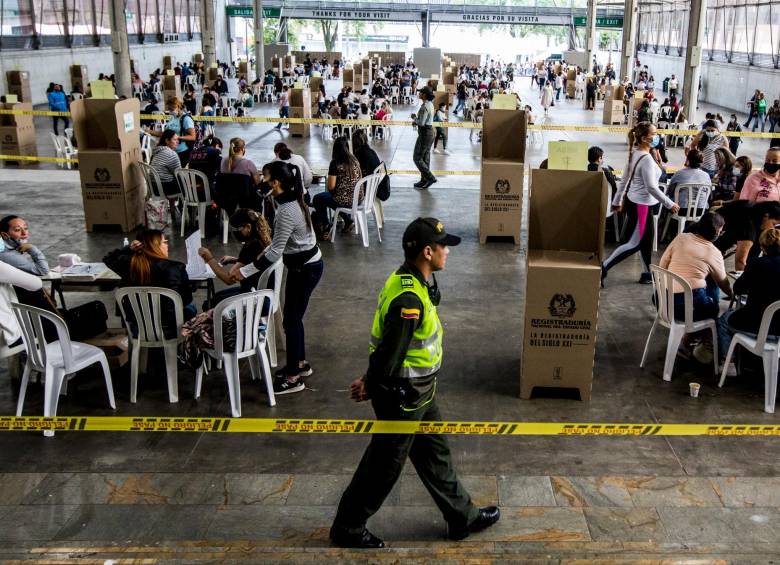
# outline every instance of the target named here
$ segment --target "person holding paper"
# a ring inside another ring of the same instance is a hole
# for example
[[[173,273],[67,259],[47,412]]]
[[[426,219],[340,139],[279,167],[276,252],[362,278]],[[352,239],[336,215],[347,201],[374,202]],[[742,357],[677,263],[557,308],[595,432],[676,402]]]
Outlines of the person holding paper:
[[[105,265],[121,277],[120,286],[153,286],[174,290],[181,296],[184,307],[184,317],[185,321],[193,317],[196,313],[191,287],[185,264],[169,258],[168,242],[162,230],[145,229],[140,231],[130,245],[113,250],[102,259]],[[175,337],[175,328],[165,321],[174,319],[173,304],[167,302],[163,307],[163,324],[165,336],[169,339]]]

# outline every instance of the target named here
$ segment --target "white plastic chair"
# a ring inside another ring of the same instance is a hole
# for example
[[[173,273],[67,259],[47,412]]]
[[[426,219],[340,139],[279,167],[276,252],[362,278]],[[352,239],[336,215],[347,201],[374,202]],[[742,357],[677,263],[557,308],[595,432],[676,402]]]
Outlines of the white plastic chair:
[[[99,362],[103,370],[110,406],[116,408],[111,376],[106,355],[100,348],[88,344],[71,341],[67,327],[59,316],[41,309],[12,302],[12,308],[22,332],[22,338],[27,354],[27,361],[24,368],[17,406],[17,416],[21,416],[30,375],[34,371],[44,375],[44,417],[56,416],[59,397],[67,388],[66,380],[74,377],[76,372]],[[47,343],[44,331],[44,319],[54,325],[57,333],[57,340]],[[48,430],[43,433],[49,437],[54,435],[54,431]]]
[[[171,220],[173,222],[177,205],[181,199],[181,195],[170,196],[165,194],[162,182],[156,170],[147,163],[140,162],[136,162],[135,165],[139,170],[145,182],[146,190],[146,196],[150,198],[167,200],[169,204]]]
[[[177,348],[183,322],[183,307],[181,297],[175,290],[156,287],[126,287],[117,290],[115,296],[128,336],[130,347],[131,366],[130,371],[130,402],[136,403],[138,376],[142,349],[155,348],[163,348],[164,352],[170,403],[178,403],[178,377]],[[166,338],[163,329],[163,299],[172,301],[174,309],[174,320],[166,320],[175,323],[175,335],[171,338]],[[137,328],[137,335],[133,336],[132,327]]]
[[[376,126],[376,133],[374,136],[375,140],[377,136],[376,134],[381,134],[381,139],[386,140],[392,138],[392,128],[388,125],[382,125]],[[382,118],[382,122],[388,122],[392,120],[392,115],[384,115]]]
[[[374,215],[374,202],[379,181],[380,175],[376,174],[372,174],[362,178],[356,183],[353,195],[353,203],[351,208],[336,208],[331,230],[331,241],[335,241],[336,226],[337,224],[336,219],[339,213],[343,212],[352,214],[355,225],[355,233],[361,234],[364,247],[369,247],[369,242],[367,226],[368,216]],[[381,243],[381,233],[379,222],[376,222],[379,242]],[[359,198],[362,187],[364,190],[364,196],[361,202]]]
[[[264,97],[265,101],[270,102],[275,102],[276,98],[274,90],[274,86],[271,84],[266,84],[263,89],[264,93]]]
[[[152,86],[152,92],[158,101],[162,101],[162,92],[160,84],[160,82],[155,82]]]
[[[69,140],[73,138],[74,131],[72,127],[68,127],[63,129],[64,135],[65,137],[69,139]]]
[[[764,312],[756,337],[737,331],[732,338],[723,368],[720,381],[718,386],[723,388],[726,378],[727,369],[737,345],[741,345],[752,354],[762,357],[764,370],[765,384],[765,404],[764,411],[768,413],[775,413],[775,408],[778,377],[778,369],[780,354],[780,342],[776,339],[769,340],[769,329],[774,316],[780,308],[780,300],[769,305]]]
[[[665,236],[670,223],[672,219],[677,220],[678,226],[678,234],[683,233],[687,222],[695,222],[699,221],[708,208],[708,203],[712,187],[711,185],[689,184],[676,184],[674,194],[674,201],[680,205],[680,211],[676,214],[668,213],[661,239]],[[680,194],[683,190],[687,190],[687,203],[684,208],[681,203]]]
[[[402,90],[401,96],[402,104],[409,105],[413,104],[413,99],[412,94],[411,87],[405,86]]]
[[[283,323],[281,311],[281,290],[284,271],[284,267],[282,259],[280,258],[265,270],[258,279],[257,285],[258,289],[263,290],[267,289],[269,279],[272,273],[274,277],[273,298],[273,316],[269,316],[267,332],[268,337],[266,341],[271,366],[277,367],[277,356],[276,341],[277,327],[281,327]]]
[[[65,159],[75,159],[78,155],[78,150],[73,147],[70,137],[66,135],[61,137],[60,138],[61,145],[63,154]],[[69,170],[72,169],[72,163],[68,162],[64,164]]]
[[[55,149],[56,154],[56,158],[65,158],[64,151],[61,140],[60,136],[56,135],[52,132],[49,132],[53,144]],[[65,168],[66,163],[62,162],[58,162],[58,167]]]
[[[613,191],[611,184],[607,183],[608,187],[608,194],[606,212],[606,217],[613,219],[614,232],[616,241],[620,240],[619,218],[618,213],[614,212],[612,208]]]
[[[390,99],[392,104],[398,104],[400,101],[400,91],[399,87],[394,85],[390,87]]]
[[[712,333],[713,345],[713,361],[715,375],[718,371],[718,341],[716,320],[712,319],[693,321],[693,303],[691,286],[681,277],[656,265],[650,266],[657,303],[656,315],[648,336],[640,364],[640,368],[644,367],[652,337],[657,327],[661,326],[669,329],[669,334],[662,380],[670,381],[679,346],[684,335],[709,329]],[[680,322],[675,319],[674,304],[674,283],[677,283],[684,293],[684,322]]]
[[[374,207],[375,215],[375,219],[379,228],[383,230],[384,220],[384,215],[382,201],[375,197]],[[373,174],[379,176],[377,183],[377,188],[388,174],[387,170],[386,163],[382,162],[374,169]]]
[[[133,85],[132,88],[132,95],[140,100],[143,100],[143,87],[138,85]]]
[[[189,210],[193,208],[197,211],[197,226],[205,237],[205,216],[206,208],[211,204],[210,184],[207,176],[200,171],[192,169],[185,169],[179,168],[174,172],[182,194],[183,202],[181,225],[180,235],[184,236],[187,219]],[[197,188],[199,180],[204,188],[204,200],[200,200]]]
[[[227,380],[232,417],[241,417],[241,400],[239,366],[239,359],[248,358],[253,380],[259,378],[261,367],[267,390],[270,407],[276,404],[270,367],[265,348],[269,333],[260,331],[261,324],[267,324],[273,315],[273,290],[258,290],[228,298],[219,303],[213,311],[214,327],[214,349],[203,351],[210,357],[222,362],[223,369]],[[223,319],[228,312],[234,315],[236,334],[234,351],[226,351],[224,346]],[[205,361],[196,371],[195,398],[200,398]],[[267,317],[262,315],[264,305],[270,313]]]
[[[19,344],[13,347],[6,345],[0,346],[0,359],[8,359],[8,374],[11,379],[19,378],[20,374],[20,358],[18,354],[26,350],[23,342]]]
[[[151,145],[151,136],[144,132],[141,138],[141,151],[142,159],[144,163],[149,164],[151,161],[152,150]]]
[[[331,141],[334,139],[333,130],[336,126],[329,123],[323,123],[321,127],[321,133],[323,141]],[[324,121],[328,122],[333,120],[332,116],[324,112],[321,117]]]

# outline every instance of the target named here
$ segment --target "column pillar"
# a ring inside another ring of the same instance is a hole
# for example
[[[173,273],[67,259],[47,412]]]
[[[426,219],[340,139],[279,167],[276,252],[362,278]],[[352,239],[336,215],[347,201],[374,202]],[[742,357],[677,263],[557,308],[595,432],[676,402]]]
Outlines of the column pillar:
[[[707,0],[691,0],[685,61],[684,75],[682,84],[684,111],[690,123],[696,123],[696,114],[698,103],[698,87],[701,74],[700,70],[701,64],[701,54],[704,36]]]
[[[624,7],[624,20],[622,37],[621,58],[620,74],[618,76],[619,81],[626,76],[632,79],[633,62],[635,57],[636,50],[635,41],[637,13],[637,0],[625,0]]]
[[[262,0],[254,0],[254,24],[255,46],[254,52],[255,60],[255,70],[256,78],[263,79],[264,75],[264,35],[263,31],[264,27],[263,8],[263,4]]]
[[[422,47],[430,47],[430,41],[429,37],[430,29],[430,12],[427,10],[421,14],[422,20]]]
[[[115,81],[115,88],[117,95],[124,96],[128,98],[132,97],[132,84],[130,72],[130,62],[125,11],[124,0],[111,0],[109,4],[109,13],[111,29],[111,45],[112,49]]]
[[[596,32],[597,0],[587,0],[587,7],[586,29],[585,46],[585,57],[586,63],[585,72],[588,73],[593,66],[593,57],[597,49],[598,41]]]
[[[217,62],[216,53],[216,46],[214,22],[215,18],[214,7],[214,0],[203,0],[201,7],[201,35],[203,56],[206,69],[211,68],[211,66]]]
[[[282,16],[279,21],[278,43],[288,43],[288,18]]]

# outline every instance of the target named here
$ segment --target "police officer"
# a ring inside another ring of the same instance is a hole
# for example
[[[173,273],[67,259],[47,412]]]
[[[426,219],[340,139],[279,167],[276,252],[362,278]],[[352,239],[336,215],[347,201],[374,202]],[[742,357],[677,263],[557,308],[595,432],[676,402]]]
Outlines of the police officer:
[[[388,278],[379,296],[371,333],[369,365],[366,374],[351,384],[351,397],[358,402],[371,399],[378,420],[440,421],[440,415],[435,399],[437,377],[442,359],[442,327],[437,312],[440,295],[433,272],[444,269],[450,247],[460,244],[460,238],[446,232],[443,224],[434,218],[418,218],[407,227],[403,236],[405,263]],[[411,435],[375,434],[341,500],[330,534],[334,543],[342,547],[381,548],[385,543],[366,529],[366,521],[378,510],[398,479],[408,456],[448,524],[448,538],[455,540],[465,539],[470,533],[489,527],[500,518],[497,507],[477,508],[456,476],[447,441],[439,434]]]
[[[413,185],[416,189],[426,189],[433,185],[437,180],[430,170],[430,162],[431,150],[434,142],[435,136],[433,129],[434,108],[433,105],[434,95],[433,91],[428,85],[419,90],[419,97],[422,101],[420,107],[415,115],[413,115],[414,121],[417,127],[418,135],[413,152],[413,160],[421,175],[421,180]]]

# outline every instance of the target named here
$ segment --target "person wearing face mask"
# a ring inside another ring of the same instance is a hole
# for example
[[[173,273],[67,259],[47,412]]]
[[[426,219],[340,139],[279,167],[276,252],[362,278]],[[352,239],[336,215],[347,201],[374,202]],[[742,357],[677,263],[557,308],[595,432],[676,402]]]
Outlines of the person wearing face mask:
[[[643,284],[651,284],[652,280],[649,270],[653,241],[655,234],[651,208],[660,202],[665,207],[675,213],[679,211],[679,205],[663,193],[659,186],[661,169],[651,155],[651,150],[658,146],[660,138],[653,123],[641,122],[629,132],[630,154],[625,174],[613,199],[612,206],[614,211],[625,211],[627,215],[627,224],[621,244],[602,265],[602,285],[610,269],[635,253],[640,251],[644,269],[639,281]]]
[[[739,123],[735,114],[730,115],[730,120],[726,128],[726,132],[742,132],[742,127]],[[737,136],[729,136],[728,139],[729,148],[732,154],[736,155],[741,142],[741,138]]]
[[[692,140],[688,148],[698,148],[702,153],[703,157],[702,170],[706,171],[712,178],[717,171],[718,167],[717,159],[714,152],[721,147],[728,148],[728,143],[725,137],[720,133],[718,124],[715,120],[709,119],[703,125],[703,129]]]
[[[48,274],[49,266],[44,254],[34,245],[29,242],[29,230],[27,222],[21,217],[14,215],[8,215],[0,220],[0,260],[26,273],[41,276]]]
[[[188,165],[191,148],[190,144],[194,144],[196,140],[195,123],[192,117],[184,111],[184,105],[181,99],[175,97],[171,97],[166,100],[166,111],[169,115],[169,120],[165,125],[163,131],[147,129],[146,133],[155,137],[161,137],[164,131],[170,130],[176,133],[178,137],[178,142],[175,151],[180,161],[181,168]]]
[[[378,420],[434,421],[442,419],[435,398],[438,375],[443,355],[442,341],[443,331],[437,309],[441,297],[434,273],[445,268],[450,248],[460,243],[460,237],[447,233],[443,224],[435,218],[418,218],[406,227],[402,237],[405,263],[388,277],[378,299],[369,344],[370,354],[366,373],[351,383],[349,396],[357,402],[371,400]],[[400,477],[407,458],[411,459],[418,474],[444,516],[450,540],[460,540],[497,522],[501,515],[496,506],[478,508],[457,477],[445,436],[438,434],[375,434],[340,502],[330,533],[331,539],[337,546],[359,548],[383,548],[385,543],[366,528],[366,521],[378,511]]]
[[[767,201],[755,204],[748,200],[737,200],[723,204],[716,212],[725,219],[725,226],[720,237],[715,241],[715,245],[724,255],[735,246],[734,261],[736,271],[744,271],[749,260],[757,256],[760,252],[759,237],[762,232],[776,226],[780,221],[780,202],[774,201]]]
[[[303,320],[309,301],[323,274],[324,266],[315,231],[304,197],[305,191],[301,172],[297,166],[274,160],[262,169],[267,172],[267,182],[278,205],[275,215],[272,241],[260,257],[239,269],[236,278],[240,281],[266,269],[281,257],[287,269],[287,275],[283,313],[286,342],[286,366],[277,371],[274,386],[275,394],[288,394],[302,391],[305,387],[303,379],[314,372],[306,359]]]
[[[221,281],[232,286],[217,293],[209,304],[204,306],[203,311],[215,307],[220,301],[240,293],[249,292],[256,288],[261,273],[257,272],[252,276],[241,279],[239,270],[255,261],[272,242],[271,229],[265,218],[260,214],[247,208],[238,208],[230,218],[230,225],[233,235],[242,245],[238,257],[224,256],[217,261],[212,252],[204,246],[198,250],[199,254],[210,267]],[[269,278],[267,288],[273,288],[273,272]]]
[[[734,199],[738,200],[747,178],[751,175],[753,166],[752,161],[749,156],[738,156],[735,162],[733,173],[737,177]]]
[[[766,154],[763,169],[753,172],[745,181],[740,194],[740,200],[748,200],[755,203],[769,201],[780,201],[780,147],[769,148]]]

